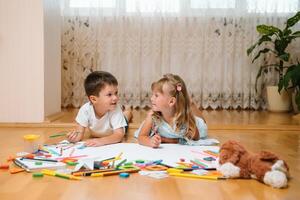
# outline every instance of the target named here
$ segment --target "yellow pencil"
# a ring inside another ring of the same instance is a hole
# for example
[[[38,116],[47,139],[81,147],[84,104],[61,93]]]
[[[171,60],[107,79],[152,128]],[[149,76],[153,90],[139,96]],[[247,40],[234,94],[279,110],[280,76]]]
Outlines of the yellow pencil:
[[[183,173],[169,173],[170,176],[174,176],[183,177],[192,178],[207,179],[213,180],[226,179],[221,177],[215,176],[211,176],[207,175],[209,176],[203,175],[189,174]]]
[[[117,160],[121,159],[121,157],[123,153],[122,151],[115,159]]]
[[[87,171],[77,172],[73,172],[72,175],[77,176],[89,176],[94,173],[106,172],[110,171],[114,171],[117,170],[113,168],[109,168],[107,169],[91,170]]]
[[[97,173],[93,173],[89,176],[94,177],[100,177],[113,175],[117,175],[123,172],[132,173],[134,173],[140,171],[140,169],[126,169],[124,170],[119,170],[107,172]]]
[[[105,160],[105,162],[110,162],[118,160],[120,160],[123,153],[122,151],[119,155],[111,159]]]
[[[76,180],[81,180],[83,179],[72,175],[66,174],[58,173],[52,170],[44,169],[41,171],[44,175],[54,176],[67,179]]]

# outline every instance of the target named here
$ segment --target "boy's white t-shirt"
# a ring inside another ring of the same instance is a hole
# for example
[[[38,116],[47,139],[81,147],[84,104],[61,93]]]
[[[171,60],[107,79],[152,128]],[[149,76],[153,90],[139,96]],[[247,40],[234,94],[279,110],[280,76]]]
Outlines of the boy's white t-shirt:
[[[127,123],[123,114],[122,110],[118,104],[115,109],[113,111],[109,111],[103,116],[99,119],[96,117],[93,105],[89,102],[87,102],[80,108],[76,118],[76,122],[80,124],[80,125],[84,127],[88,127],[92,131],[92,135],[98,137],[106,136],[112,134],[114,130],[123,127],[125,128],[127,125]]]

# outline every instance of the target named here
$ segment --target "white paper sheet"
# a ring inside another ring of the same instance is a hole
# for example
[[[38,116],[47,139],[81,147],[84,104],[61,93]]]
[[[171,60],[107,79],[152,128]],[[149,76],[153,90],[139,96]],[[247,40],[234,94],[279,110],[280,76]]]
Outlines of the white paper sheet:
[[[119,143],[97,147],[88,147],[81,149],[79,149],[75,146],[63,152],[63,157],[69,155],[73,148],[77,149],[73,152],[73,156],[84,155],[88,156],[81,159],[92,158],[97,158],[97,160],[100,160],[118,156],[122,151],[122,159],[127,159],[127,161],[144,160],[163,160],[163,163],[172,166],[178,166],[175,164],[181,160],[179,159],[185,159],[185,162],[190,162],[190,160],[199,159],[209,167],[207,168],[215,168],[214,162],[206,161],[203,160],[204,157],[210,157],[210,155],[203,152],[209,150],[216,152],[220,151],[218,146],[193,146],[174,144],[161,144],[159,148],[153,148],[144,146],[134,143]],[[80,146],[81,144],[77,144]]]

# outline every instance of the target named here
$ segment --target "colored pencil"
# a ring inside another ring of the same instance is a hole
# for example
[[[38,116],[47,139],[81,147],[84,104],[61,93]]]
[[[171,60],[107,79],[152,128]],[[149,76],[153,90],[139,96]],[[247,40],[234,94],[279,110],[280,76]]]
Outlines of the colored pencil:
[[[107,169],[91,170],[87,171],[77,172],[73,172],[72,175],[77,176],[92,176],[90,175],[94,173],[107,172],[112,171],[116,171],[116,169],[114,168],[109,168]]]
[[[93,173],[92,172],[91,177],[100,177],[113,175],[117,175],[123,172],[132,173],[134,173],[140,171],[140,169],[126,169],[124,170],[118,170],[109,172],[97,173]]]
[[[175,176],[182,177],[193,178],[204,179],[217,180],[224,179],[226,178],[216,176],[202,175],[189,174],[183,173],[169,173],[170,176]]]
[[[46,159],[34,158],[30,158],[22,157],[21,160],[28,160],[35,161],[50,162],[59,162],[56,160],[50,159]]]

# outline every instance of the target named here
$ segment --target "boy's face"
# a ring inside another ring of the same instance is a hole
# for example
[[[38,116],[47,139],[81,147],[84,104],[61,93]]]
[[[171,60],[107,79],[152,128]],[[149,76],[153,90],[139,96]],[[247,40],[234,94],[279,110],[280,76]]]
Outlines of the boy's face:
[[[96,96],[90,96],[90,99],[96,110],[104,110],[105,112],[114,110],[116,107],[117,103],[119,99],[118,94],[118,86],[116,85],[110,85],[106,84],[100,91],[98,97]]]

